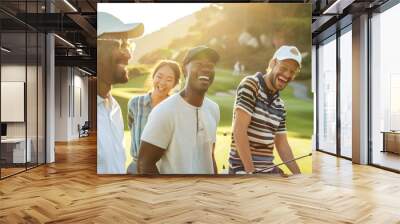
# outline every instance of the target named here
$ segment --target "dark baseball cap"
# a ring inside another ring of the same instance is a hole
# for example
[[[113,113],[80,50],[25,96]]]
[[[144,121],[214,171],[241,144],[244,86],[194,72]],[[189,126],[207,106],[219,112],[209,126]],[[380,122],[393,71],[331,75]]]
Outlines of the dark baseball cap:
[[[189,49],[185,56],[183,60],[183,65],[185,65],[187,64],[194,59],[195,59],[201,56],[205,56],[209,59],[214,63],[216,63],[218,62],[220,57],[218,53],[215,50],[204,45],[200,45],[193,48]]]

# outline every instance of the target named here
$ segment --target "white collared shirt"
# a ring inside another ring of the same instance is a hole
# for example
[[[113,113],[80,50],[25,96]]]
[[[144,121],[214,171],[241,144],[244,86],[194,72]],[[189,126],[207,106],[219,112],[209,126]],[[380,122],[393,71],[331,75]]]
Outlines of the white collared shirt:
[[[107,99],[97,96],[97,174],[126,174],[125,161],[126,160],[124,145],[124,126],[120,107],[117,101],[111,96]]]

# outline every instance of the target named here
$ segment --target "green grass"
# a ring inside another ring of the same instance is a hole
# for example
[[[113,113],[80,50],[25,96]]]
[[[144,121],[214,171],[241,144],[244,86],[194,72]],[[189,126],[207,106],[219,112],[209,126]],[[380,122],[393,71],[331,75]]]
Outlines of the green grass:
[[[136,77],[129,80],[127,83],[123,84],[118,84],[113,86],[114,89],[125,88],[143,88],[143,85],[148,78],[148,76],[142,75],[137,77]]]
[[[207,94],[207,96],[219,105],[221,117],[217,132],[216,154],[215,155],[219,172],[223,171],[223,167],[228,168],[228,158],[230,147],[231,135],[232,112],[234,100],[234,96],[227,95],[230,90],[235,90],[243,77],[241,76],[232,76],[232,72],[228,70],[217,69],[215,79]],[[311,138],[313,126],[313,107],[312,100],[303,100],[293,97],[293,90],[288,86],[281,94],[282,99],[284,100],[287,112],[287,125],[289,141],[295,156],[300,156],[311,152]],[[149,90],[149,86],[143,84],[149,80],[147,76],[143,75],[132,79],[126,84],[115,85],[112,91],[113,96],[120,104],[123,116],[125,121],[127,116],[127,104],[130,98],[134,96],[144,94]],[[303,173],[312,173],[312,161],[311,156],[298,161],[300,168]],[[130,136],[129,131],[125,122],[125,142],[127,158],[126,166],[131,160],[129,152],[130,144]],[[275,150],[275,164],[281,161]],[[281,166],[286,173],[290,171],[285,167]],[[225,94],[216,94],[221,92]]]
[[[231,90],[236,90],[237,87],[240,82],[243,78],[242,76],[234,76],[232,75],[232,71],[223,69],[216,69],[216,73],[213,84],[212,85],[209,89],[207,93],[209,95],[215,95],[215,93],[220,92],[225,92]]]

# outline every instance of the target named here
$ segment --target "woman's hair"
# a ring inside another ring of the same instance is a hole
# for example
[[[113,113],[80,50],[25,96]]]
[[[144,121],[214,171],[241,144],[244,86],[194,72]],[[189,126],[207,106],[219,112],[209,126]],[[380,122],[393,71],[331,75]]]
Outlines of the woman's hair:
[[[181,69],[179,65],[176,61],[170,60],[160,60],[155,66],[152,73],[151,77],[154,79],[154,77],[157,72],[161,67],[166,66],[170,67],[173,71],[174,73],[175,83],[173,84],[177,85],[179,82],[181,74]]]

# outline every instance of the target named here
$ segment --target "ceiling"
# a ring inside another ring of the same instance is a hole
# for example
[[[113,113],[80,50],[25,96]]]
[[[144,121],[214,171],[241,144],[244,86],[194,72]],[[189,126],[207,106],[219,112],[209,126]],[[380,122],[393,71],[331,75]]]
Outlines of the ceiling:
[[[55,60],[56,66],[77,66],[96,75],[96,10],[97,1],[93,0],[48,0],[46,6],[46,1],[1,0],[0,5],[0,19],[2,34],[2,45],[11,50],[7,55],[7,60],[16,62],[22,60],[26,57],[28,61],[32,58],[36,57],[36,51],[41,50],[44,44],[37,44],[36,35],[45,32],[49,32],[57,34],[55,38]]]
[[[3,34],[2,41],[2,46],[13,49],[13,53],[8,56],[21,57],[27,53],[29,56],[35,52],[36,47],[35,43],[30,43],[32,36],[28,34],[28,47],[25,53],[25,29],[29,32],[54,32],[59,36],[55,38],[55,43],[56,65],[63,66],[67,65],[72,66],[78,66],[94,74],[96,73],[96,59],[97,55],[96,50],[96,31],[97,21],[96,17],[97,3],[124,2],[172,2],[165,0],[156,1],[142,0],[121,1],[105,0],[47,0],[47,6],[45,0],[36,0],[32,1],[22,0],[0,0],[0,21]],[[313,43],[317,43],[321,39],[333,34],[339,25],[344,27],[347,23],[351,23],[352,17],[362,12],[376,8],[389,0],[297,0],[287,1],[273,0],[265,1],[254,0],[241,2],[284,2],[311,3],[313,16],[312,19],[312,31]],[[192,2],[206,2],[204,1],[189,1]]]
[[[341,29],[352,23],[353,17],[356,17],[363,13],[373,12],[378,8],[391,0],[312,0],[313,15],[312,20],[312,32],[313,44],[318,44],[321,40],[325,39],[333,34],[339,29]]]

